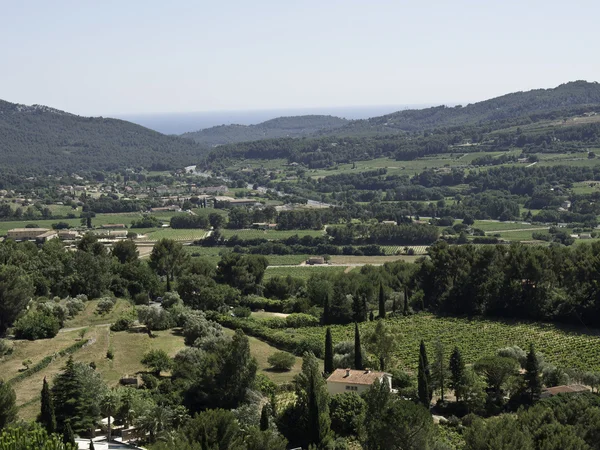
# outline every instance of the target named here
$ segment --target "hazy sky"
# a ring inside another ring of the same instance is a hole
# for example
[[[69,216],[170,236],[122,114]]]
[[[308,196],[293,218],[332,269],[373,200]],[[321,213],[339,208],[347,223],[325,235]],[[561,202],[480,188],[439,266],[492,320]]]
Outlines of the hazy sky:
[[[172,0],[57,0],[0,1],[2,19],[0,29],[0,99],[27,104],[44,104],[83,115],[107,115],[120,113],[169,112],[305,107],[472,102],[519,90],[554,86],[573,79],[600,80],[597,35],[600,6],[599,0],[519,0],[441,0],[437,1],[329,0],[182,1]]]

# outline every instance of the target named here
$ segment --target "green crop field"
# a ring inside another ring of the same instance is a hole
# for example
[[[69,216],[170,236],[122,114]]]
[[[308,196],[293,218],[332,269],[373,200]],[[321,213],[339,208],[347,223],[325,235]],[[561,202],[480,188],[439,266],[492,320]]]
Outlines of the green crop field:
[[[516,222],[518,223],[510,222],[503,222],[483,220],[477,220],[472,227],[475,228],[480,229],[486,232],[502,231],[507,230],[514,230],[534,228],[538,228],[541,226],[532,225],[528,223]],[[459,224],[463,221],[458,221]]]
[[[319,237],[324,235],[323,230],[272,230],[264,231],[266,230],[244,229],[241,230],[227,229],[222,230],[222,234],[226,239],[236,235],[241,239],[263,239],[274,240],[285,239],[295,235],[300,237],[307,236]]]
[[[428,350],[432,356],[434,343],[438,339],[445,345],[447,356],[455,346],[460,348],[466,363],[473,363],[483,356],[495,354],[498,348],[516,345],[525,349],[532,343],[536,344],[536,349],[544,354],[547,361],[560,367],[596,371],[600,371],[600,330],[590,330],[572,327],[562,327],[552,324],[537,323],[507,322],[483,319],[449,318],[423,314],[385,320],[399,341],[395,362],[401,367],[411,370],[416,370],[420,339],[424,340]],[[296,329],[273,330],[274,337],[280,333],[291,337],[299,342],[303,340],[324,345],[325,327],[308,327]],[[354,341],[354,324],[343,326],[331,326],[334,344],[347,340]],[[366,336],[374,330],[375,322],[360,323],[361,336]]]
[[[272,277],[279,276],[285,277],[289,275],[296,278],[308,279],[312,274],[319,273],[340,273],[347,269],[343,266],[330,266],[325,265],[321,266],[301,266],[279,267],[266,268],[264,279],[267,280]]]
[[[180,229],[162,228],[155,231],[148,232],[143,240],[156,241],[164,238],[176,240],[181,241],[190,241],[202,239],[206,236],[207,231],[200,229]]]

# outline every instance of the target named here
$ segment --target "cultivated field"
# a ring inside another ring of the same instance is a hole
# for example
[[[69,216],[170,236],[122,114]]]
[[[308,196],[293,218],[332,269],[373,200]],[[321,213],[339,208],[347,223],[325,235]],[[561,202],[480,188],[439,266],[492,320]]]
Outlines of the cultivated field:
[[[285,239],[295,235],[300,237],[307,236],[319,237],[324,235],[324,232],[320,230],[267,230],[245,229],[240,230],[228,229],[223,229],[222,234],[226,239],[236,235],[241,239],[263,239],[274,240]]]
[[[268,267],[266,271],[265,270],[264,280],[267,280],[272,277],[277,276],[285,277],[289,275],[293,277],[307,279],[313,274],[318,273],[333,273],[345,271],[346,267],[342,266],[327,266],[329,265],[311,266],[305,266],[275,267]]]

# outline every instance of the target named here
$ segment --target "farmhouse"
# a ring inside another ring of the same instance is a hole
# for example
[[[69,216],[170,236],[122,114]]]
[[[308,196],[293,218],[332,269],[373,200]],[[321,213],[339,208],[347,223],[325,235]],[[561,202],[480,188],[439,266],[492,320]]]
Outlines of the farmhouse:
[[[305,262],[309,265],[316,265],[325,264],[325,258],[323,257],[311,257]]]
[[[104,224],[100,226],[102,227],[100,228],[107,229],[125,229],[127,228],[125,224]]]
[[[571,385],[564,385],[547,388],[542,391],[541,398],[553,397],[553,396],[564,393],[570,393],[585,392],[590,390],[585,386],[577,384]]]
[[[59,239],[64,240],[74,240],[78,238],[79,238],[79,234],[77,231],[71,230],[62,230],[58,232],[58,235]]]
[[[368,390],[373,383],[377,380],[381,383],[387,383],[391,391],[392,387],[392,377],[389,373],[374,371],[367,369],[363,370],[343,369],[336,369],[327,380],[327,390],[330,395],[340,394],[346,392],[355,392],[360,394]]]
[[[275,229],[277,226],[277,224],[260,222],[261,223],[256,222],[258,223],[252,223],[252,228],[255,229],[260,229],[264,230]]]
[[[45,240],[49,239],[51,235],[56,235],[56,231],[51,230],[46,228],[16,228],[7,231],[7,238],[11,238],[15,240],[34,240],[39,238]]]

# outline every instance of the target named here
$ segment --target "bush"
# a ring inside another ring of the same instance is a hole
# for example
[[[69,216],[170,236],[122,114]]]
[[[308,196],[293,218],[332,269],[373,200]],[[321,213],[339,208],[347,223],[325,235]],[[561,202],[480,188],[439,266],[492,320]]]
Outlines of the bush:
[[[157,388],[159,384],[159,381],[157,377],[151,374],[147,373],[143,373],[142,375],[141,373],[141,379],[143,383],[144,388],[149,390],[153,390]]]
[[[250,308],[242,306],[238,307],[234,308],[232,312],[235,317],[243,318],[247,318],[251,316],[251,312]]]
[[[283,312],[285,302],[278,300],[274,300],[256,296],[248,296],[241,301],[241,305],[248,306],[252,310],[264,310],[268,312]]]
[[[53,315],[44,311],[34,310],[36,311],[29,311],[15,323],[14,330],[14,334],[17,339],[22,339],[35,340],[39,339],[52,338],[56,336],[60,328],[59,320]]]
[[[150,331],[159,330],[165,330],[171,327],[174,323],[170,313],[161,307],[147,306],[138,306],[137,309],[138,321],[146,326]]]
[[[287,327],[292,328],[298,328],[305,327],[316,326],[320,325],[320,321],[315,317],[307,314],[301,313],[294,313],[289,315],[286,319],[286,323]]]
[[[114,358],[114,350],[111,348],[110,347],[107,351],[106,356],[109,360],[113,360]]]
[[[69,317],[73,317],[75,316],[85,308],[85,304],[84,303],[81,299],[77,298],[74,299],[70,298],[66,301],[65,305],[67,309]]]
[[[111,331],[119,332],[120,331],[125,331],[129,329],[133,324],[134,323],[134,319],[130,316],[125,316],[125,315],[118,318],[117,321],[110,326]]]
[[[294,366],[295,362],[295,358],[292,354],[285,352],[277,352],[268,357],[268,362],[272,369],[279,371],[289,371]]]
[[[133,300],[135,305],[148,305],[149,303],[149,297],[147,293],[145,292],[141,292],[134,295]]]
[[[177,304],[183,304],[182,300],[178,292],[166,292],[162,298],[162,300],[161,304],[163,308],[168,309]]]
[[[0,339],[0,358],[6,355],[11,354],[13,350],[13,346],[11,342],[5,339]]]
[[[116,302],[116,298],[107,298],[109,297],[100,299],[97,305],[97,313],[101,315],[102,315],[106,314],[110,312],[114,306]]]

